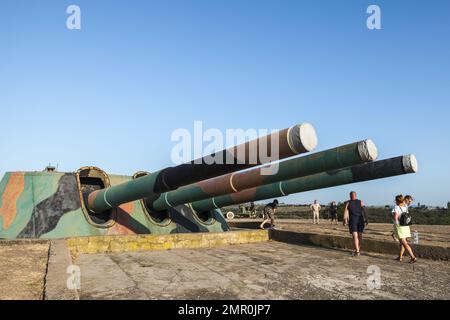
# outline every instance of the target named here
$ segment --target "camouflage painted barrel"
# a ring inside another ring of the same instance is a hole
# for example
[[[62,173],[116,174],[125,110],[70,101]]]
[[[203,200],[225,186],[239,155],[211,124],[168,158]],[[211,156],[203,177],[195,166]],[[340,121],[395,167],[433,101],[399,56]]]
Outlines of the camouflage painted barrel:
[[[276,160],[261,156],[264,150],[271,150],[275,144],[278,154],[278,159],[286,158],[301,153],[309,152],[315,148],[317,144],[316,132],[311,124],[305,123],[287,128],[280,131],[245,143],[190,162],[158,171],[138,178],[120,185],[95,191],[90,194],[88,200],[89,211],[99,213],[129,202],[145,198],[152,200],[156,199],[162,192],[173,190],[181,186],[229,173]],[[215,162],[211,163],[212,158]]]
[[[376,160],[378,153],[375,145],[370,139],[341,146],[301,157],[283,161],[272,167],[278,171],[270,174],[270,167],[266,167],[228,174],[219,177],[201,181],[163,194],[151,204],[147,205],[154,210],[159,211],[166,210],[174,206],[209,198],[238,192],[247,189],[259,186],[309,175],[321,172],[338,169],[371,161]]]
[[[337,170],[324,172],[307,176],[269,184],[254,188],[247,189],[239,192],[194,202],[191,205],[194,210],[200,212],[205,212],[214,209],[236,204],[285,196],[290,194],[338,186],[353,183],[377,179],[417,172],[418,168],[417,160],[414,155],[407,155],[389,159],[362,164]]]

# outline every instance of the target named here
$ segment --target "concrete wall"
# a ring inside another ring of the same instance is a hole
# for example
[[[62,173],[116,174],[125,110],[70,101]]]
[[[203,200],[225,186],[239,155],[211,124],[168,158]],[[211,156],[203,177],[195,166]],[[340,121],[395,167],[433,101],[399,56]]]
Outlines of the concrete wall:
[[[271,230],[269,234],[270,239],[277,241],[293,244],[313,245],[328,248],[353,249],[352,239],[348,237],[319,234],[292,232],[294,231],[275,230]],[[415,255],[420,258],[426,258],[436,260],[450,260],[450,248],[428,245],[412,245]],[[386,254],[398,255],[399,249],[398,243],[392,241],[388,241],[369,239],[365,238],[363,244],[363,251]]]

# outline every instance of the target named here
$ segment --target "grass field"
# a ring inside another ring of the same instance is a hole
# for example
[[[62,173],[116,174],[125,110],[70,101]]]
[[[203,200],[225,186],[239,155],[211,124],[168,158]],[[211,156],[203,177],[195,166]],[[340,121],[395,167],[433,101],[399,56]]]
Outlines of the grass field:
[[[410,212],[413,218],[413,223],[421,225],[450,225],[450,210],[444,209],[436,209],[432,210],[426,209],[410,208]],[[280,205],[276,215],[277,219],[306,219],[311,218],[312,215],[308,205]],[[367,207],[370,222],[379,223],[391,223],[391,209],[380,207]],[[238,217],[248,217],[248,214],[242,214],[237,206],[222,208],[223,213],[231,211]],[[321,218],[328,218],[328,209],[326,206],[322,206],[321,214]],[[338,216],[339,220],[342,220],[344,207],[342,203],[338,207]],[[263,206],[259,205],[256,205],[258,217],[261,217]]]

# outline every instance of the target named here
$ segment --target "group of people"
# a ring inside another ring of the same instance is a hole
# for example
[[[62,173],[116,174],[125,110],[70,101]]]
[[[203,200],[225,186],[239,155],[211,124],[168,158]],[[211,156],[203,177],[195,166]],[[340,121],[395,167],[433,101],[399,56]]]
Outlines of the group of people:
[[[310,207],[312,211],[313,217],[313,224],[319,224],[320,220],[320,213],[321,207],[317,200],[314,200],[314,202]],[[332,201],[329,207],[329,213],[331,221],[331,224],[336,223],[334,224],[338,224],[337,207],[336,201]]]
[[[417,259],[414,254],[412,249],[407,240],[411,235],[409,224],[404,222],[405,218],[409,215],[409,207],[413,201],[412,196],[396,195],[395,200],[396,205],[392,211],[393,230],[392,237],[399,242],[399,254],[396,260],[402,262],[404,253],[407,252],[410,257],[410,263],[415,263]],[[352,235],[354,249],[351,256],[359,256],[362,243],[362,236],[366,226],[368,225],[368,216],[366,208],[363,201],[359,200],[355,191],[351,191],[349,200],[345,203],[344,212],[343,224],[348,226],[350,234]],[[278,200],[273,201],[264,207],[264,219],[260,226],[263,230],[265,224],[270,222],[270,228],[274,228],[274,217],[278,204]],[[317,200],[310,206],[313,214],[313,224],[319,224],[319,215],[321,207]],[[338,224],[337,209],[336,202],[332,201],[329,209],[331,221]]]

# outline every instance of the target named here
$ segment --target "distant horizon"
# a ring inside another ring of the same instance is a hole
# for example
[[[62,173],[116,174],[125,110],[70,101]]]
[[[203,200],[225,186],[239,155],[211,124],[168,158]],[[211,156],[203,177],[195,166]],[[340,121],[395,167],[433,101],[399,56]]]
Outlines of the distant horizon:
[[[390,204],[371,204],[365,203],[366,206],[371,207],[383,207],[383,208],[387,206],[392,207],[395,205],[394,203]],[[313,203],[287,203],[280,201],[279,205],[292,205],[296,206],[296,205],[300,206],[304,205],[305,207]],[[337,204],[342,203],[343,203],[348,200],[333,200],[329,201],[319,202],[319,204],[324,205],[329,205],[332,201],[336,201]],[[420,203],[420,207],[424,206],[428,207],[437,208],[447,208],[447,206],[438,206],[422,203]],[[256,201],[255,204],[260,205],[265,205],[263,204],[271,201],[266,201],[260,202],[262,201]],[[419,207],[418,203],[414,203],[410,207],[415,208]]]

